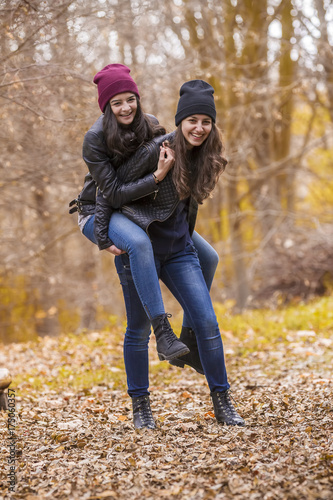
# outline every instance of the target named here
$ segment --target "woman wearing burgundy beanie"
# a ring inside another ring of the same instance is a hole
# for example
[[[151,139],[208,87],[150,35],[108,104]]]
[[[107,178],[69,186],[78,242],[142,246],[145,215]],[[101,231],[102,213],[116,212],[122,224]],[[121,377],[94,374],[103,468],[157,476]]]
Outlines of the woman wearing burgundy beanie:
[[[151,323],[154,329],[159,357],[181,367],[187,364],[206,376],[211,393],[217,420],[228,425],[244,425],[244,421],[237,413],[230,399],[221,337],[209,293],[218,259],[216,252],[194,230],[198,203],[209,196],[225,166],[225,160],[221,157],[222,144],[218,130],[215,125],[216,113],[212,86],[201,80],[186,82],[181,88],[176,117],[177,132],[166,135],[154,117],[142,114],[137,86],[129,74],[130,70],[122,65],[109,65],[95,76],[94,81],[97,85],[99,106],[104,113],[84,137],[83,157],[99,189],[97,199],[95,215],[85,216],[82,210],[79,219],[83,234],[98,245],[116,255],[116,266],[123,289],[128,321],[124,344],[124,355],[128,387],[128,394],[132,397],[134,424],[136,428],[156,428],[150,408],[148,385],[148,345]],[[181,340],[174,335],[164,309],[158,279],[165,283],[185,310]]]
[[[159,282],[155,267],[152,247],[147,234],[117,211],[110,222],[110,216],[106,220],[102,207],[108,205],[118,210],[123,204],[157,192],[156,179],[162,180],[172,166],[173,160],[166,159],[161,166],[154,174],[150,173],[135,182],[127,183],[120,183],[117,177],[117,169],[121,162],[130,157],[140,145],[158,135],[163,135],[165,131],[154,118],[144,114],[141,109],[139,92],[136,84],[130,75],[130,69],[122,64],[110,64],[95,75],[94,80],[98,90],[98,103],[103,114],[85,135],[83,146],[83,157],[98,188],[95,216],[85,217],[82,213],[79,217],[79,224],[84,235],[98,244],[99,248],[107,250],[115,255],[125,252],[129,254],[134,282],[138,293],[152,323],[156,337],[157,349],[160,359],[172,360],[176,357],[189,353],[189,349],[173,332],[164,308]]]

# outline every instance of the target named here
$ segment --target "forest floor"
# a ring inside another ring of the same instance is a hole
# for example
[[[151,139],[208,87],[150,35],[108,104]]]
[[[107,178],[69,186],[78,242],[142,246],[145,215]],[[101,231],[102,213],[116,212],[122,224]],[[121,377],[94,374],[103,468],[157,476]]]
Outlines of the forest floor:
[[[158,425],[157,431],[134,430],[131,418],[131,405],[126,390],[122,351],[123,326],[113,326],[107,331],[81,333],[57,338],[44,338],[36,342],[1,346],[0,365],[8,367],[14,377],[11,387],[15,393],[15,446],[16,452],[15,473],[16,485],[13,494],[8,491],[9,464],[8,413],[0,412],[1,451],[0,498],[55,499],[184,499],[304,500],[333,499],[333,411],[332,398],[333,376],[333,303],[330,297],[306,306],[299,305],[282,311],[253,311],[234,318],[221,305],[216,307],[225,348],[229,379],[238,410],[247,422],[245,428],[230,428],[216,423],[205,378],[189,368],[182,370],[158,361],[153,339],[150,346],[151,396],[152,409]]]

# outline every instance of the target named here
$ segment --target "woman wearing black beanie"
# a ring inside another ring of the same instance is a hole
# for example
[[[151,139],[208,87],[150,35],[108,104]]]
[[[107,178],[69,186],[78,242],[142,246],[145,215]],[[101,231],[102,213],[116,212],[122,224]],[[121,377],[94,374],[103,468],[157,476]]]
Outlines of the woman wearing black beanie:
[[[123,205],[119,210],[131,221],[141,228],[149,235],[154,253],[157,274],[180,303],[187,317],[186,332],[179,340],[187,340],[186,345],[199,351],[196,367],[201,366],[209,387],[217,421],[229,425],[244,425],[244,421],[237,413],[231,401],[225,364],[222,340],[209,292],[193,241],[198,204],[210,195],[227,163],[222,156],[222,140],[215,124],[216,112],[213,95],[214,90],[208,83],[201,80],[193,80],[182,85],[175,119],[177,127],[176,132],[154,138],[142,146],[127,160],[118,166],[117,177],[119,183],[134,182],[152,172],[156,183],[157,193]],[[149,400],[148,349],[151,321],[133,283],[128,253],[116,256],[115,263],[123,289],[128,323],[125,336],[124,355],[129,394],[132,398],[134,424],[136,428],[155,428]],[[112,213],[112,207],[99,197],[95,219],[95,225],[104,224]],[[172,359],[169,363],[181,366],[194,364],[190,353]],[[155,177],[165,162],[172,162],[174,157],[175,165],[162,180]],[[97,230],[94,234],[99,238],[104,232]],[[99,245],[104,245],[100,238]]]

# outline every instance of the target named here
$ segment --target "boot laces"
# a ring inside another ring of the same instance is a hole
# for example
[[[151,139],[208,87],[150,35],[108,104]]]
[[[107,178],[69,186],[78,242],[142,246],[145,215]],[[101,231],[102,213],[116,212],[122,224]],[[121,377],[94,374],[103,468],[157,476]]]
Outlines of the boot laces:
[[[225,413],[231,417],[239,417],[239,416],[231,400],[235,401],[231,394],[229,390],[225,390],[227,391],[217,393],[217,398],[219,405],[219,409],[220,409]]]
[[[155,424],[151,410],[151,409],[148,397],[147,397],[138,402],[138,403],[135,409],[135,413],[139,413],[139,414],[142,424],[146,425],[150,424],[153,425]]]
[[[168,318],[172,317],[171,313],[166,313],[163,318],[162,322],[162,326],[164,335],[169,347],[171,347],[172,346],[174,342],[179,340],[173,331],[168,320]]]

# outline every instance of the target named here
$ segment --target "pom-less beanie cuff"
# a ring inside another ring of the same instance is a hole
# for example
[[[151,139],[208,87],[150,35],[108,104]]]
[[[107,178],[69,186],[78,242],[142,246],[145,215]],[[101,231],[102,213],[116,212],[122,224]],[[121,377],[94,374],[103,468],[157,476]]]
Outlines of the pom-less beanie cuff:
[[[202,80],[192,80],[183,84],[180,90],[180,98],[178,102],[177,111],[175,117],[175,123],[177,127],[180,124],[182,120],[193,114],[203,114],[212,118],[214,123],[216,120],[216,109],[213,94],[215,89],[209,84]]]
[[[135,82],[127,79],[128,80],[119,80],[112,82],[104,88],[100,95],[98,99],[99,105],[102,111],[104,111],[106,104],[116,95],[125,92],[132,92],[139,96],[138,89]]]
[[[107,104],[116,94],[127,92],[133,92],[140,98],[138,87],[130,75],[130,70],[127,66],[120,64],[110,64],[105,67],[95,75],[93,82],[97,85],[98,93],[98,102],[101,110],[103,113]]]

